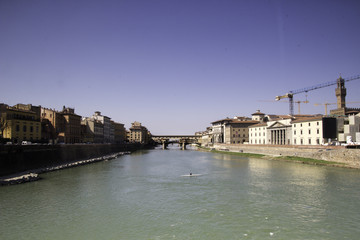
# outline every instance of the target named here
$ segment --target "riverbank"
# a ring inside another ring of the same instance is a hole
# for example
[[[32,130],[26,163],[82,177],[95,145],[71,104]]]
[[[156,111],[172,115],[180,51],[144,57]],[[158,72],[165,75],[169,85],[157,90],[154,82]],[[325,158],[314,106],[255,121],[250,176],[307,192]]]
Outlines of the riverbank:
[[[222,144],[216,144],[210,148],[203,149],[207,151],[218,152],[229,154],[236,154],[240,156],[262,158],[270,160],[276,160],[297,162],[305,164],[322,165],[360,169],[360,149],[348,149],[344,147],[334,146],[289,146],[267,145],[244,145]]]
[[[94,163],[102,161],[106,161],[114,159],[120,156],[122,156],[126,154],[130,154],[132,152],[118,152],[120,153],[116,153],[100,157],[88,159],[86,160],[77,161],[60,165],[51,167],[46,167],[32,170],[31,172],[25,172],[3,177],[0,178],[0,186],[9,185],[19,184],[29,182],[36,181],[41,179],[40,174],[43,173],[60,170],[63,169],[70,168],[83,165],[88,164]]]
[[[50,167],[54,167],[66,164],[69,164],[83,160],[92,159],[117,153],[122,152],[134,151],[148,147],[146,145],[131,143],[124,143],[122,144],[82,144],[36,145],[0,145],[0,177],[26,172],[30,172],[34,169],[40,169]]]

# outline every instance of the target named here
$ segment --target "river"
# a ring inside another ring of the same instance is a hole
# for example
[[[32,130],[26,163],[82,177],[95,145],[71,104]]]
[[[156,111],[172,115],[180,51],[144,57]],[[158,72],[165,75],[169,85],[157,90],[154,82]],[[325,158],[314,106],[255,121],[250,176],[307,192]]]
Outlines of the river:
[[[19,185],[0,187],[0,239],[124,239],[128,240],[153,239],[322,239],[357,239],[360,235],[360,174],[359,170],[247,158],[225,154],[211,153],[188,150],[182,151],[177,149],[163,150],[157,149],[137,152],[112,160],[54,172],[42,174],[43,180]],[[188,177],[189,172],[201,175]]]

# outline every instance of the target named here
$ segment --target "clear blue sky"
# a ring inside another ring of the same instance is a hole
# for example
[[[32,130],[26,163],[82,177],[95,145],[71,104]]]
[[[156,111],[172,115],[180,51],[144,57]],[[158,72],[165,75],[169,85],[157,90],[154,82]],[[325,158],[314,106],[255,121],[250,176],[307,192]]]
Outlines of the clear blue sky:
[[[0,101],[12,105],[19,103],[38,105],[61,110],[63,105],[75,108],[76,113],[82,116],[91,116],[96,110],[129,128],[132,121],[139,121],[154,134],[192,134],[205,129],[212,121],[235,116],[250,116],[258,109],[265,113],[278,114],[288,114],[288,103],[271,102],[275,97],[297,89],[337,79],[340,73],[346,77],[360,74],[360,0],[294,0],[290,1],[270,0],[71,0],[0,0],[0,76],[1,90]],[[307,97],[310,103],[301,105],[301,113],[324,113],[324,108],[313,103],[336,102],[334,86],[308,92]],[[347,83],[347,101],[360,101],[360,80]],[[305,100],[305,94],[297,94],[294,100]],[[358,103],[348,107],[360,107]]]

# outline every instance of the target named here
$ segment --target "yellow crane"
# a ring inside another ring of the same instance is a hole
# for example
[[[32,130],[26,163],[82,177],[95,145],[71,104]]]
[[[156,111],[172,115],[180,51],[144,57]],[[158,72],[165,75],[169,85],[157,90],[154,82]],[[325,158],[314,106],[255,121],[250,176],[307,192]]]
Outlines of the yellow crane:
[[[338,103],[316,103],[313,105],[317,106],[324,105],[325,107],[325,115],[329,115],[327,113],[327,109],[328,105],[333,105]]]
[[[307,100],[303,101],[295,101],[293,102],[298,104],[298,113],[300,116],[301,112],[300,105],[302,103],[309,103],[309,101]],[[275,102],[277,101],[271,100],[260,100],[258,101],[265,102]],[[280,101],[280,102],[284,103],[288,103],[285,101]]]
[[[300,115],[301,114],[300,109],[300,104],[303,103],[309,103],[309,101],[307,100],[303,101],[297,101],[293,102],[298,104],[298,114]]]

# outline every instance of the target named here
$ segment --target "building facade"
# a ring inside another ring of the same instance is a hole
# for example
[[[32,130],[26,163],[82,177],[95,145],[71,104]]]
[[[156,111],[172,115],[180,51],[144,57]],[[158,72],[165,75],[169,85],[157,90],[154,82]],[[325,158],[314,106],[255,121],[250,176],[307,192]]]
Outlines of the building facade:
[[[293,137],[292,142],[293,145],[319,145],[324,143],[323,134],[323,124],[322,117],[315,117],[313,118],[308,118],[296,120],[293,121],[292,124]]]
[[[46,135],[51,138],[47,140],[53,143],[80,143],[81,135],[81,116],[75,114],[75,110],[72,108],[67,108],[64,106],[62,111],[60,112],[53,109],[41,108],[41,118],[45,125],[46,124],[47,128],[50,132]]]
[[[225,137],[224,139],[226,144],[241,144],[248,143],[249,141],[249,127],[253,125],[258,123],[258,121],[246,120],[231,119],[233,120],[228,122],[225,125]]]
[[[97,111],[96,111],[94,115],[91,117],[95,120],[100,121],[103,125],[103,142],[106,143],[110,143],[112,138],[111,136],[111,132],[112,134],[114,130],[112,129],[113,127],[111,123],[111,121],[109,117],[101,115],[101,112]]]
[[[267,122],[268,125],[267,130],[267,144],[278,145],[290,145],[292,141],[292,133],[291,128],[292,130],[291,121],[291,117],[285,117],[287,118],[283,118]]]
[[[267,144],[267,123],[259,123],[251,126],[249,126],[249,144]]]
[[[28,105],[19,104],[12,107],[3,105],[1,111],[1,130],[2,138],[7,139],[15,143],[20,143],[23,141],[39,142],[41,139],[41,125],[39,111],[39,107]]]
[[[253,125],[258,123],[258,121],[254,121],[249,118],[241,117],[236,117],[232,119],[228,118],[216,121],[211,123],[212,125],[211,130],[212,143],[216,143],[237,144],[243,144],[249,142],[249,126]]]
[[[82,128],[82,142],[87,143],[103,143],[104,136],[103,125],[101,122],[96,120],[92,118],[82,118],[81,124]]]
[[[136,122],[133,122],[131,127],[129,130],[129,134],[128,141],[132,143],[137,143],[148,144],[150,140],[150,135],[146,127],[141,125],[141,124],[142,123],[134,121]]]
[[[76,143],[80,143],[81,133],[81,116],[75,114],[75,110],[72,108],[66,108],[64,107],[62,112],[61,113],[63,117],[64,121],[64,127],[63,131],[59,135],[60,138],[63,137],[63,142],[66,143],[71,144]]]
[[[126,140],[126,130],[124,126],[124,124],[111,121],[112,126],[113,124],[114,134],[114,143],[120,144],[118,143],[124,143]]]

